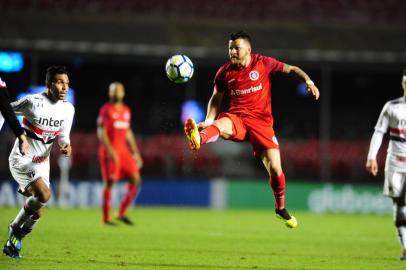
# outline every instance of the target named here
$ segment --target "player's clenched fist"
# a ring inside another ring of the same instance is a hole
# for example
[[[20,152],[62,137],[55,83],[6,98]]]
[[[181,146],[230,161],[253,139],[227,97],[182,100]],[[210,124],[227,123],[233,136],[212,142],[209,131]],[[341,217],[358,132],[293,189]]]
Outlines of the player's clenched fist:
[[[376,160],[368,160],[366,164],[366,167],[367,171],[371,173],[372,175],[376,176],[378,172],[378,165]]]

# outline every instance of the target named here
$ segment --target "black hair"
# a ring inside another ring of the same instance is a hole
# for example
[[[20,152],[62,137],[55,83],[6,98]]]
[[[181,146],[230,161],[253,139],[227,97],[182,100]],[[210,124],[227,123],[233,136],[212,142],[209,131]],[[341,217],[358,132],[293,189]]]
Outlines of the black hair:
[[[243,39],[247,41],[248,41],[249,44],[251,44],[251,39],[249,35],[249,34],[244,31],[240,31],[232,33],[230,35],[230,40],[235,41],[233,40],[239,39]]]
[[[68,74],[68,72],[65,66],[51,66],[47,68],[46,73],[46,84],[48,84],[52,82],[53,81],[56,74]]]
[[[406,76],[406,69],[404,69],[403,74],[403,76]]]

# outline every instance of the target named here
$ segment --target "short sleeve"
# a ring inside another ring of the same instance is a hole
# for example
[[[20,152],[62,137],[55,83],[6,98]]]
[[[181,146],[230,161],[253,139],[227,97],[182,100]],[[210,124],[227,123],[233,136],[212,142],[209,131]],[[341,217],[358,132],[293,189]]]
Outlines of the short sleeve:
[[[108,121],[108,113],[107,108],[108,107],[104,106],[100,109],[97,120],[97,126],[101,127],[105,127]]]
[[[225,70],[223,65],[217,72],[215,77],[214,80],[214,85],[219,92],[224,92],[226,90],[225,77]]]
[[[389,126],[389,106],[390,102],[386,103],[381,112],[376,125],[375,128],[375,130],[379,132],[386,133]]]
[[[262,60],[269,74],[271,74],[283,71],[284,63],[281,62],[271,57],[266,56],[262,56]]]
[[[28,112],[32,106],[31,106],[32,104],[31,95],[28,95],[18,100],[11,103],[10,104],[13,109],[17,115],[22,115]]]

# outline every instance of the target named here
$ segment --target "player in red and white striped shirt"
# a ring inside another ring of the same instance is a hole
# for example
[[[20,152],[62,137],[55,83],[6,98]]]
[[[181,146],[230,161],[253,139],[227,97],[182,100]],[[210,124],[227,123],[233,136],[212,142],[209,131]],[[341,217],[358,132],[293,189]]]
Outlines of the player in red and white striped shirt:
[[[269,175],[270,184],[273,190],[276,204],[276,213],[278,217],[282,218],[287,226],[292,228],[298,226],[295,218],[289,214],[284,205],[285,191],[285,176],[282,169],[278,142],[273,129],[273,119],[270,99],[272,82],[268,76],[280,72],[294,75],[307,84],[308,91],[317,99],[319,98],[319,90],[304,71],[297,67],[285,64],[273,58],[251,52],[251,41],[248,33],[240,32],[231,34],[229,45],[229,53],[230,61],[224,64],[218,71],[214,80],[214,88],[212,96],[208,104],[208,109],[205,122],[197,124],[190,117],[185,123],[184,129],[191,149],[198,150],[201,145],[216,141],[220,137],[227,140],[232,140],[237,142],[250,141],[254,151],[254,155],[261,159]],[[220,108],[224,95],[228,95],[230,99],[229,110],[225,113],[220,113]]]
[[[67,94],[69,89],[69,79],[66,68],[62,66],[53,66],[47,69],[46,78],[46,84],[47,88],[45,92],[38,94],[29,95],[11,104],[15,112],[23,116],[23,127],[27,135],[29,147],[28,151],[24,156],[20,153],[17,139],[9,157],[9,163],[10,171],[14,179],[19,184],[19,192],[27,197],[26,202],[9,226],[9,237],[3,248],[3,252],[7,255],[15,259],[21,258],[20,252],[22,247],[21,241],[27,234],[31,232],[41,217],[44,208],[51,197],[50,182],[50,169],[49,158],[53,143],[57,140],[62,154],[70,157],[72,149],[70,143],[70,134],[74,113],[74,109],[73,105],[65,100]]]
[[[384,134],[389,131],[390,139],[386,160],[385,169],[385,176],[383,194],[391,198],[394,205],[394,219],[402,249],[402,253],[401,260],[406,260],[406,203],[405,199],[406,193],[406,68],[403,73],[402,80],[403,96],[399,98],[389,101],[384,105],[376,125],[374,133],[371,140],[369,151],[367,159],[366,168],[372,175],[376,176],[378,172],[378,164],[376,159],[378,151],[381,145]]]

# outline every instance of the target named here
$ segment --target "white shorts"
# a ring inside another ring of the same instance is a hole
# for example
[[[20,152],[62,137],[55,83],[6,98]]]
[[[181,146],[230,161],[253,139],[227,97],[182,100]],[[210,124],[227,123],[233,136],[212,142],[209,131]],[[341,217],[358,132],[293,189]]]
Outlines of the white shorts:
[[[397,197],[405,196],[405,190],[406,172],[399,172],[394,170],[388,169],[389,170],[385,170],[385,178],[383,192],[384,195],[394,198],[399,198]]]
[[[18,184],[21,192],[25,192],[27,187],[41,177],[45,182],[49,189],[49,181],[50,167],[49,162],[49,158],[41,162],[33,162],[33,158],[28,156],[22,156],[20,153],[12,152],[9,158],[9,166],[11,174]]]

